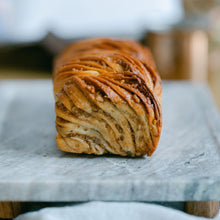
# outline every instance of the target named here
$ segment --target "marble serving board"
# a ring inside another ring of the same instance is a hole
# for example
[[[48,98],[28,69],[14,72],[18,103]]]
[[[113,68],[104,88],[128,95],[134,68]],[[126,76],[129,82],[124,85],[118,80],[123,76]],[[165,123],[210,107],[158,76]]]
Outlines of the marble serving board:
[[[163,126],[161,139],[157,149],[152,157],[132,158],[127,158],[112,156],[77,155],[63,152],[57,149],[55,139],[55,125],[54,100],[52,92],[52,82],[48,80],[37,80],[33,81],[0,81],[0,201],[86,201],[90,200],[127,201],[175,201],[198,200],[220,200],[220,122],[218,113],[214,105],[208,88],[204,85],[185,82],[163,82]]]

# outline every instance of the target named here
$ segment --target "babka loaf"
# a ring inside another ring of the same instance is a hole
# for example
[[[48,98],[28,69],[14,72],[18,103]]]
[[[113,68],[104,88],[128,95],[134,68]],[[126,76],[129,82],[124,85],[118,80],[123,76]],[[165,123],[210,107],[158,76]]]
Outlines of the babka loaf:
[[[90,39],[77,42],[66,48],[55,60],[53,75],[54,94],[56,101],[55,108],[56,116],[57,144],[58,148],[64,151],[76,153],[84,153],[101,155],[107,153],[115,154],[123,156],[137,156],[146,155],[151,156],[156,148],[160,137],[162,122],[161,100],[162,90],[161,81],[156,69],[155,64],[148,49],[133,41],[106,39]]]

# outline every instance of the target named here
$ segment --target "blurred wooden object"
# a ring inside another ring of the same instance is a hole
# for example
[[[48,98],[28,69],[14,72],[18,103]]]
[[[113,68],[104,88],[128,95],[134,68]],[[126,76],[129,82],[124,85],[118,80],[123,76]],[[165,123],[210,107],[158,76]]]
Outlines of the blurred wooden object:
[[[187,16],[196,16],[200,15],[205,14],[215,6],[217,2],[216,0],[186,0],[182,0],[183,5],[185,14]]]
[[[204,81],[207,79],[208,55],[208,37],[206,32],[198,29],[192,30],[177,30],[173,30],[164,32],[151,32],[147,34],[146,41],[148,45],[151,49],[154,57],[157,64],[158,69],[161,75],[162,79],[190,79],[194,81]]]
[[[9,219],[17,217],[19,214],[23,213],[23,209],[22,204],[24,203],[18,202],[0,202],[0,218]]]
[[[47,71],[29,70],[25,70],[17,68],[17,69],[12,67],[10,68],[5,68],[0,66],[0,80],[7,79],[40,79],[51,78],[52,75],[51,72]]]
[[[217,201],[189,201],[191,202],[186,202],[185,207],[185,211],[189,214],[195,215],[196,216],[200,216],[208,218],[213,218],[217,216],[219,212],[219,202]]]

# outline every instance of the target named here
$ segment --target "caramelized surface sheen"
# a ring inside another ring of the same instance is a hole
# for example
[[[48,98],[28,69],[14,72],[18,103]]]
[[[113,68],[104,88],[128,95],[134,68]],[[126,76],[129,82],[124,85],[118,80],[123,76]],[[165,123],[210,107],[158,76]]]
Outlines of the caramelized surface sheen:
[[[66,152],[95,154],[99,155],[109,153],[125,156],[138,156],[146,154],[150,157],[156,148],[160,135],[162,122],[161,103],[162,88],[160,78],[157,71],[149,50],[138,43],[134,41],[127,41],[107,39],[92,39],[77,42],[66,48],[55,60],[53,77],[54,89],[54,93],[56,100],[55,110],[57,115],[56,123],[57,135],[57,144],[60,149]]]

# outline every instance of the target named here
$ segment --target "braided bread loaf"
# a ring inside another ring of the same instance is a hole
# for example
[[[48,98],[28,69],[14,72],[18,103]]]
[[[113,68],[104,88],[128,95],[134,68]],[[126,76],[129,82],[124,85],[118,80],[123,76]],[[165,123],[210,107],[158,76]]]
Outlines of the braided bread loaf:
[[[143,47],[138,43],[134,41],[127,41],[107,39],[94,39],[88,40],[80,41],[69,46],[55,60],[53,77],[54,93],[56,100],[55,110],[56,114],[57,144],[59,149],[69,152],[78,153],[96,154],[98,155],[109,153],[125,156],[138,156],[146,154],[150,157],[156,148],[160,136],[162,123],[161,102],[162,87],[160,78],[155,69],[155,65],[148,49]]]

